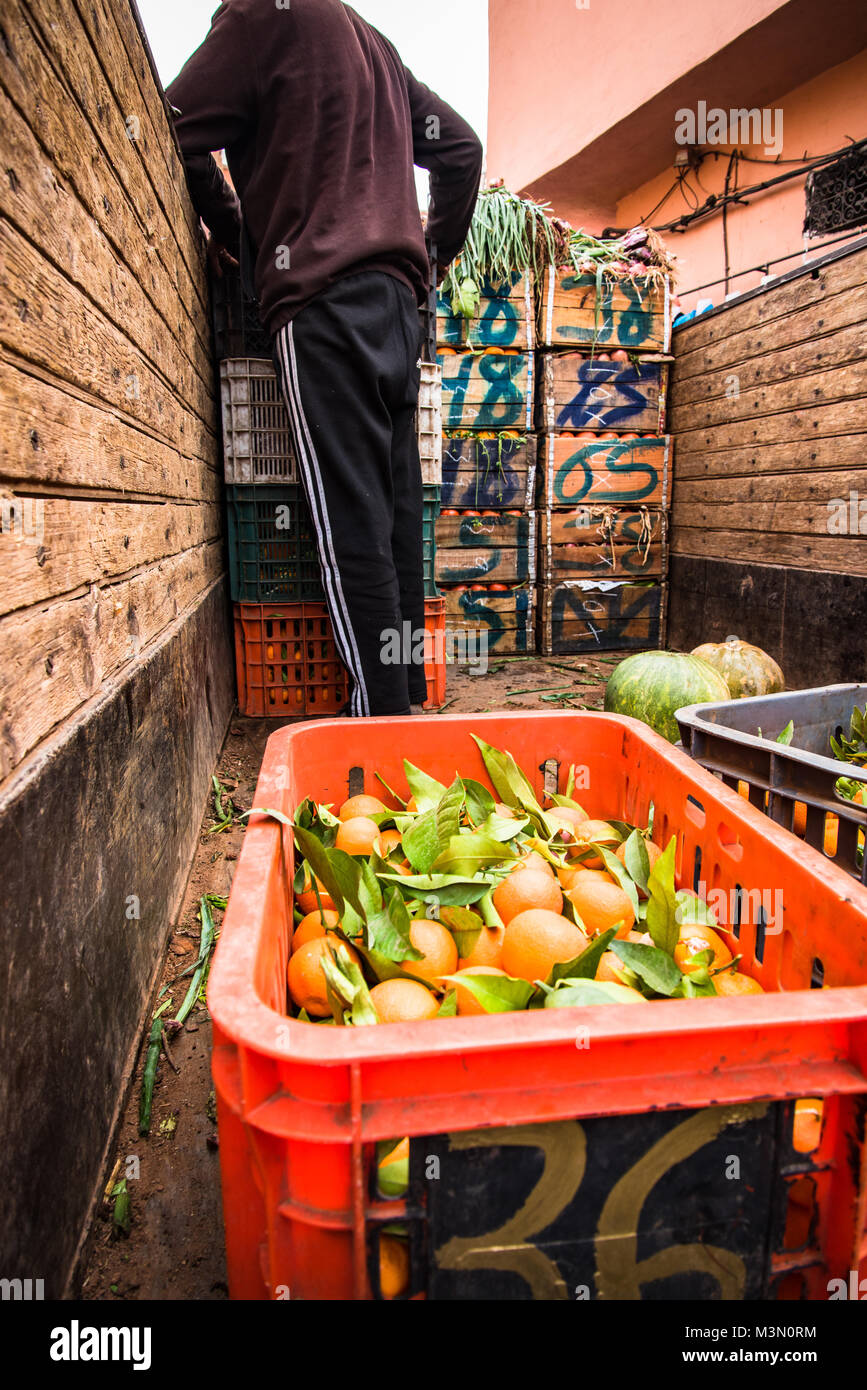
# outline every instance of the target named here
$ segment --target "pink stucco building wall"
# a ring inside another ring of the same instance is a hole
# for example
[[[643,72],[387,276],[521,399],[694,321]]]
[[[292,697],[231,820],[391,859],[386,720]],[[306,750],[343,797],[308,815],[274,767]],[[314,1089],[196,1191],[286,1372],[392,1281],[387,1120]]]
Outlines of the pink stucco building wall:
[[[867,6],[860,0],[830,0],[826,11],[811,0],[734,0],[724,5],[664,0],[641,6],[637,0],[565,0],[489,0],[490,32],[488,178],[550,201],[560,215],[598,235],[607,227],[626,227],[646,217],[654,225],[671,222],[723,189],[732,147],[751,157],[737,162],[737,187],[754,184],[794,167],[807,156],[818,157],[867,135]],[[740,291],[758,284],[761,273],[737,277],[737,272],[804,249],[804,177],[800,176],[728,210],[727,219],[729,290]],[[742,142],[703,146],[701,162],[676,185],[677,113],[703,101],[711,108],[756,108],[774,111],[782,138],[767,155],[763,146]],[[722,214],[718,212],[666,240],[678,257],[680,294],[687,308],[699,297],[721,301],[727,290],[723,282],[697,295],[689,291],[726,276]],[[771,268],[776,275],[797,264],[792,260]]]

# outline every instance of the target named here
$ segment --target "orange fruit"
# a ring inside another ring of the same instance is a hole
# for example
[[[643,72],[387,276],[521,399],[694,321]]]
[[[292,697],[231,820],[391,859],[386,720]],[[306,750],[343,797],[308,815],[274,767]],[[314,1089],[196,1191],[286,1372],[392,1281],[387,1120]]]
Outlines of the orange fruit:
[[[359,794],[348,799],[341,805],[338,814],[340,820],[345,822],[350,819],[358,817],[370,817],[377,814],[385,814],[388,809],[382,801],[375,797],[363,794]]]
[[[568,893],[574,885],[579,875],[588,871],[582,863],[573,865],[563,865],[557,869],[557,877],[564,893]]]
[[[302,890],[295,895],[295,901],[302,914],[306,915],[318,909],[319,905],[316,894],[313,890],[313,880],[309,866],[305,862]],[[335,909],[335,903],[319,880],[315,879],[319,893],[322,909]]]
[[[402,1161],[409,1161],[410,1155],[410,1144],[409,1137],[404,1137],[379,1163],[380,1168]]]
[[[551,864],[539,853],[534,850],[527,853],[514,865],[512,872],[531,869],[543,872],[551,878],[555,878],[555,871]]]
[[[379,1246],[379,1271],[380,1287],[383,1299],[391,1300],[405,1292],[410,1284],[410,1255],[408,1242],[392,1235],[380,1235]]]
[[[458,970],[473,967],[499,967],[501,963],[503,939],[506,927],[499,927],[489,928],[485,926],[481,930],[474,946],[467,956],[459,959],[458,964]]]
[[[442,975],[454,973],[458,965],[458,950],[454,937],[442,922],[420,918],[411,921],[409,935],[411,944],[422,953],[422,959],[401,962],[401,968],[427,981],[436,988],[442,988]]]
[[[487,1016],[487,1012],[468,988],[455,983],[457,1015],[483,1015]],[[504,976],[505,972],[501,969],[491,966],[475,966],[464,971],[457,971],[458,975],[465,973],[475,975],[493,975]]]
[[[545,814],[549,817],[553,817],[560,821],[564,821],[571,825],[578,825],[588,821],[587,813],[576,808],[555,804]]]
[[[545,909],[554,914],[561,914],[563,897],[560,887],[552,874],[531,867],[510,875],[493,892],[492,901],[504,924],[508,925],[512,919],[530,909]]]
[[[418,1021],[435,1017],[439,1010],[439,1004],[434,994],[422,984],[410,979],[394,978],[379,983],[370,990],[370,999],[381,1024]]]
[[[572,857],[583,852],[591,842],[603,843],[613,851],[619,842],[619,838],[611,826],[605,821],[586,819],[572,826],[574,841],[567,847],[567,856]],[[595,857],[583,861],[586,868],[599,869],[603,868],[603,860]]]
[[[412,794],[406,804],[406,811],[412,813],[416,813],[418,809],[415,797]]]
[[[807,823],[807,808],[805,803],[799,802],[795,802],[794,806],[792,830],[798,836],[803,837],[806,835]]]
[[[394,828],[379,832],[380,850],[382,857],[387,857],[391,851],[401,845],[402,839],[400,832]]]
[[[622,924],[617,936],[625,936],[636,920],[632,902],[620,884],[612,883],[609,875],[589,869],[577,875],[575,883],[568,892],[568,896],[588,932],[592,935],[597,935],[618,923]]]
[[[513,917],[506,927],[503,941],[502,968],[511,977],[529,980],[546,979],[554,964],[571,960],[581,954],[588,944],[588,937],[569,920],[555,912],[544,908],[536,908],[524,911]]]
[[[336,848],[352,855],[369,855],[375,850],[380,851],[379,829],[375,822],[366,816],[356,816],[341,822],[338,828],[335,843]]]
[[[723,996],[736,996],[761,993],[765,992],[760,984],[755,980],[742,972],[729,970],[713,977],[713,981],[718,995]]]
[[[823,845],[826,856],[834,858],[837,852],[839,818],[832,813],[828,813],[825,823]]]
[[[796,1100],[793,1127],[793,1146],[796,1152],[809,1153],[818,1148],[821,1137],[824,1104],[822,1098],[804,1098]]]
[[[599,963],[595,978],[602,981],[608,981],[614,983],[623,983],[622,978],[615,973],[618,969],[622,972],[625,968],[623,963],[613,951],[605,951]],[[636,942],[642,942],[642,934],[633,930],[620,938]]]
[[[624,984],[622,974],[623,964],[613,952],[607,950],[601,958],[594,978],[599,981]]]
[[[300,947],[291,956],[288,968],[288,982],[290,995],[298,1008],[304,1008],[310,1016],[327,1017],[332,1013],[327,998],[325,977],[321,963],[322,957],[326,952],[334,959],[337,942],[332,936],[316,937]],[[354,963],[358,963],[358,956],[352,949],[344,945]]]
[[[311,940],[325,936],[327,930],[336,927],[340,921],[339,914],[334,910],[325,910],[321,912],[317,909],[305,915],[294,929],[291,948],[293,953]]]
[[[652,870],[662,853],[661,849],[653,842],[645,840],[645,847],[647,851],[650,869]],[[615,851],[615,855],[625,867],[625,840]]]
[[[675,947],[674,955],[675,961],[684,972],[690,973],[700,967],[687,965],[688,958],[707,949],[713,949],[713,958],[710,963],[710,968],[715,969],[726,965],[733,959],[732,953],[721,936],[712,928],[704,924],[696,923],[688,923],[681,927],[679,940]]]

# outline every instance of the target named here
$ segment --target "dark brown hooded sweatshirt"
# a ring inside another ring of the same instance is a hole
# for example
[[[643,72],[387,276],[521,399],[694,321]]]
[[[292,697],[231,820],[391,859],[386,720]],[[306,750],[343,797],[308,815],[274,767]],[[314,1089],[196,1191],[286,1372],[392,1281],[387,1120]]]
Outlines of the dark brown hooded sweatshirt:
[[[242,238],[255,266],[255,287],[263,320],[272,334],[293,318],[307,302],[343,276],[375,268],[406,282],[422,304],[428,291],[429,265],[418,206],[413,163],[431,171],[431,204],[428,231],[442,265],[452,260],[464,244],[479,187],[483,149],[471,127],[404,67],[393,44],[339,0],[248,0],[225,0],[214,16],[208,36],[168,89],[195,208],[214,237],[238,256]],[[210,155],[223,148],[241,205]]]

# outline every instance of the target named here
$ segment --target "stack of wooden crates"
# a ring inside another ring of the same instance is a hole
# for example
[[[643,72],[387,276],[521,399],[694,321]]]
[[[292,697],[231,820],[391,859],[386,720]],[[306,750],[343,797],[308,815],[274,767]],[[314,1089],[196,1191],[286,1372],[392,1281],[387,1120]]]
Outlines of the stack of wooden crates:
[[[667,561],[667,519],[671,496],[671,441],[664,433],[671,322],[671,303],[669,282],[654,286],[602,276],[601,290],[596,275],[550,266],[539,289],[540,362],[537,417],[539,425],[539,652],[544,655],[658,647],[662,642]]]
[[[339,656],[323,592],[314,531],[291,443],[290,423],[272,360],[262,355],[227,356],[226,348],[262,354],[264,335],[254,311],[237,285],[214,296],[215,336],[219,358],[230,583],[234,625],[238,700],[241,713],[261,717],[337,714],[348,699],[348,675]],[[437,708],[445,699],[445,600],[437,595],[434,579],[435,529],[440,502],[441,437],[439,367],[423,363],[418,426],[424,481],[425,627],[432,641],[426,668],[429,708]]]
[[[471,322],[452,314],[448,299],[438,297],[437,329],[438,359],[442,368],[443,416],[442,508],[437,528],[436,580],[445,598],[450,651],[455,660],[489,654],[530,653],[535,647],[534,614],[536,571],[536,530],[535,491],[537,438],[532,428],[535,398],[535,305],[531,277],[515,275],[502,283],[483,282],[479,313]]]
[[[577,653],[660,646],[663,636],[667,562],[667,518],[671,500],[671,442],[664,432],[671,323],[671,286],[601,278],[551,266],[537,286],[526,276],[483,286],[479,313],[471,322],[455,317],[441,295],[437,324],[439,359],[443,368],[444,422],[442,514],[437,528],[437,580],[445,596],[449,631],[485,631],[489,653]]]

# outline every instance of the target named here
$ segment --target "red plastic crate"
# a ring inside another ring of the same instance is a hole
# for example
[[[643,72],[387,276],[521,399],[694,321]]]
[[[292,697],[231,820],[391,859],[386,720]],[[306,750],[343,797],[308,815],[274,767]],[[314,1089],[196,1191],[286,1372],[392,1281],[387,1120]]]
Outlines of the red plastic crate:
[[[445,701],[446,693],[447,669],[445,647],[446,623],[446,596],[425,599],[425,625],[427,637],[425,659],[425,670],[427,685],[427,698],[424,709],[437,710]]]
[[[326,715],[338,713],[349,697],[349,677],[339,657],[326,604],[313,602],[267,604],[243,603],[233,604],[238,701],[241,714],[262,717],[285,717],[291,715]],[[425,599],[425,625],[429,640],[425,663],[428,694],[425,709],[436,709],[444,703],[446,683],[445,630],[445,598],[439,597]]]
[[[229,1279],[233,1298],[370,1298],[376,1287],[376,1235],[383,1222],[405,1219],[412,1229],[413,1292],[443,1296],[443,1247],[426,1225],[444,1207],[435,1185],[416,1182],[432,1149],[459,1150],[462,1132],[480,1130],[507,1146],[518,1125],[547,1136],[558,1121],[578,1121],[588,1133],[606,1132],[613,1156],[632,1126],[680,1123],[684,1109],[708,1116],[768,1112],[762,1143],[772,1145],[775,1198],[764,1199],[748,1245],[762,1256],[760,1297],[790,1296],[794,1280],[805,1297],[827,1298],[827,1280],[867,1274],[867,1161],[864,1132],[867,1103],[867,890],[788,834],[640,723],[608,714],[536,713],[358,721],[351,728],[333,722],[287,726],[269,739],[254,803],[290,813],[305,795],[334,804],[361,790],[382,792],[374,773],[403,790],[403,755],[448,784],[457,770],[490,785],[470,731],[513,753],[541,794],[562,785],[571,762],[587,768],[581,799],[589,814],[645,824],[653,803],[655,840],[662,845],[678,833],[678,883],[767,892],[767,920],[741,923],[736,949],[768,993],[759,996],[651,1002],[644,1006],[546,1010],[354,1029],[301,1024],[286,1015],[286,971],[292,927],[291,884],[294,866],[291,836],[273,819],[251,817],[221,933],[209,986]],[[374,1141],[411,1135],[411,1191],[406,1200],[385,1201],[374,1195],[371,1179]],[[795,1154],[791,1142],[792,1097],[824,1097],[821,1143],[811,1155]],[[815,1197],[808,1240],[795,1250],[782,1233],[785,1205],[806,1173]],[[473,1200],[509,1184],[513,1151],[507,1148],[488,1188],[473,1188]],[[594,1245],[601,1266],[613,1246],[610,1238]],[[828,989],[809,988],[819,969]],[[575,1045],[579,1025],[589,1042]]]
[[[238,698],[240,713],[260,717],[285,717],[291,715],[326,715],[338,713],[349,697],[348,675],[339,657],[326,605],[315,601],[271,604],[241,603],[233,604]]]

